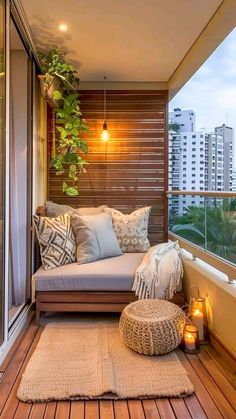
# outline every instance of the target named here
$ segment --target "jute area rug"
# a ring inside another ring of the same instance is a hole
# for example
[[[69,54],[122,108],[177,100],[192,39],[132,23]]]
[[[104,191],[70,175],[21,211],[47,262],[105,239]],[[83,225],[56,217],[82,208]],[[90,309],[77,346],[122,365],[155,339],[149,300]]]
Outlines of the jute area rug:
[[[18,398],[23,401],[30,402],[43,402],[53,400],[96,399],[114,399],[160,397],[182,397],[191,394],[194,390],[186,372],[175,352],[162,356],[154,357],[137,354],[125,346],[119,334],[118,321],[87,321],[76,323],[54,323],[46,325],[35,350],[24,372],[18,391]]]

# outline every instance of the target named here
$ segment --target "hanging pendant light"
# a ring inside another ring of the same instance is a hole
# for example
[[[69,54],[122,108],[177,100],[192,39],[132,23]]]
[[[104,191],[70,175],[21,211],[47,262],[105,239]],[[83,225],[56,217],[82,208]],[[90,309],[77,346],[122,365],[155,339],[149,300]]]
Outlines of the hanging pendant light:
[[[106,90],[105,86],[106,76],[104,76],[104,118],[103,129],[101,137],[104,142],[107,142],[109,139],[109,134],[107,126],[106,117]]]

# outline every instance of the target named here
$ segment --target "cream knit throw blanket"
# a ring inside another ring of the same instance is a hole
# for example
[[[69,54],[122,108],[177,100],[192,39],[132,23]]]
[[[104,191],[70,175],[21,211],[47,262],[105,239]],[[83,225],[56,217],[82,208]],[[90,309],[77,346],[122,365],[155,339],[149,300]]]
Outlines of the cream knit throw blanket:
[[[135,277],[132,289],[138,297],[139,299],[150,298],[157,298],[170,300],[173,296],[181,280],[183,272],[182,262],[179,256],[180,249],[178,242],[173,243],[165,243],[151,247],[144,257],[140,265],[136,270]]]

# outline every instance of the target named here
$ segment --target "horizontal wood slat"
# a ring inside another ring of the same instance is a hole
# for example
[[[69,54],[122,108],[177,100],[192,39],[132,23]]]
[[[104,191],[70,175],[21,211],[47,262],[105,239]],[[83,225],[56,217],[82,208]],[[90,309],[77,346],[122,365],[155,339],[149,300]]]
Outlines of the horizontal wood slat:
[[[167,92],[163,91],[107,91],[107,120],[110,139],[108,143],[102,143],[101,138],[102,127],[104,120],[104,91],[93,91],[89,90],[80,92],[80,102],[82,115],[86,120],[91,129],[91,134],[84,135],[88,143],[89,151],[86,158],[89,162],[88,171],[81,178],[79,183],[80,197],[68,197],[62,194],[62,180],[69,180],[65,175],[57,176],[55,170],[49,169],[49,191],[48,198],[56,202],[67,204],[75,207],[82,206],[95,206],[106,204],[127,214],[143,206],[152,206],[152,213],[150,217],[149,238],[152,244],[163,241],[167,239],[167,199],[165,193],[167,186],[167,117],[166,113],[167,105]],[[51,149],[53,128],[51,115],[51,111],[49,108],[48,121],[49,155]]]

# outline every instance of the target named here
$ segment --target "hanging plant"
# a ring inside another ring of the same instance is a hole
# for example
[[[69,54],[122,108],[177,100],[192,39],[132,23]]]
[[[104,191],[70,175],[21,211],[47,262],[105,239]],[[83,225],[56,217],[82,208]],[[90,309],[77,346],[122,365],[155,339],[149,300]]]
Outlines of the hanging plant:
[[[46,55],[40,54],[42,69],[44,73],[43,78],[39,76],[42,83],[41,87],[43,96],[55,107],[55,129],[58,134],[58,140],[56,146],[55,153],[50,162],[50,167],[56,169],[56,174],[61,175],[68,172],[69,181],[63,183],[62,188],[62,192],[69,196],[76,196],[79,194],[78,187],[78,181],[81,174],[86,172],[86,167],[88,163],[82,156],[88,152],[87,142],[81,138],[81,134],[91,132],[85,121],[82,117],[79,104],[78,84],[79,80],[77,73],[73,66],[65,62],[64,55],[56,47]]]
[[[81,133],[86,133],[90,132],[89,128],[84,120],[82,119],[79,104],[79,97],[78,93],[69,93],[66,97],[60,96],[59,99],[63,100],[63,104],[56,112],[56,118],[55,125],[56,129],[59,133],[59,142],[56,148],[56,154],[49,165],[57,170],[57,175],[64,174],[67,169],[68,171],[68,176],[72,183],[63,182],[63,192],[70,196],[74,196],[79,195],[77,183],[80,175],[86,172],[86,166],[88,163],[81,155],[81,153],[88,153],[88,147],[86,141],[81,138]]]
[[[65,53],[58,50],[58,48],[54,48],[46,54],[39,52],[39,56],[42,72],[42,74],[38,76],[40,81],[41,91],[42,96],[46,99],[51,106],[55,107],[59,104],[58,100],[61,92],[68,90],[78,90],[79,80],[77,72],[73,66],[65,61]]]

